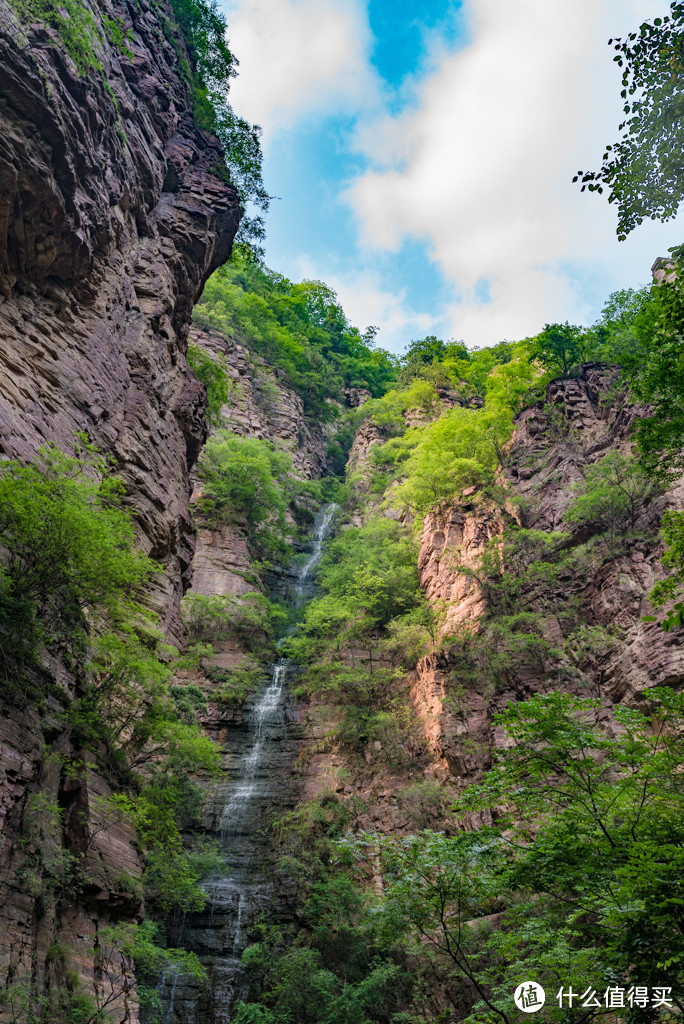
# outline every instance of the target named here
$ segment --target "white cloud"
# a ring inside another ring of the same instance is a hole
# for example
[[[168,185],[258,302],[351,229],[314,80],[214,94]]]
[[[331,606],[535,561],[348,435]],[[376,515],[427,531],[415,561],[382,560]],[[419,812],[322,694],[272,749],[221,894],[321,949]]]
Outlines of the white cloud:
[[[378,83],[367,59],[371,38],[364,4],[359,0],[236,0],[227,8],[229,44],[240,60],[239,74],[231,86],[231,102],[240,114],[264,127],[266,139],[308,115],[352,112],[377,101]]]
[[[546,320],[583,319],[590,308],[591,274],[604,281],[607,289],[647,278],[650,261],[677,238],[682,227],[645,226],[620,247],[615,238],[615,212],[603,196],[582,194],[570,179],[578,167],[596,167],[605,143],[614,139],[620,114],[619,74],[606,44],[608,37],[633,29],[644,18],[666,12],[667,0],[512,0],[467,0],[472,43],[457,53],[440,54],[432,72],[419,83],[412,109],[362,126],[356,142],[376,168],[365,172],[349,186],[348,195],[362,227],[362,245],[396,252],[405,239],[423,239],[460,299],[449,311],[452,334],[474,344],[491,344],[505,336],[513,338],[536,332]],[[485,281],[490,302],[478,300]]]

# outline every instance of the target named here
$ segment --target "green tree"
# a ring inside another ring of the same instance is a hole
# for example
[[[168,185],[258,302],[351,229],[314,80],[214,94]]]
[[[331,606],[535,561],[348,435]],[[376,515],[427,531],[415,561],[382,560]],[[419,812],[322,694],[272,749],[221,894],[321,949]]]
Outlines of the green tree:
[[[636,434],[640,460],[648,471],[655,474],[681,465],[684,440],[684,358],[682,354],[682,339],[684,332],[684,283],[681,278],[681,263],[672,261],[672,279],[652,288],[650,300],[635,318],[634,324],[639,343],[635,352],[623,361],[626,376],[634,397],[650,407],[649,414],[641,418],[637,426]]]
[[[624,367],[638,351],[640,344],[636,326],[638,320],[643,317],[646,310],[652,300],[651,287],[645,287],[638,289],[624,289],[611,293],[602,310],[601,318],[586,333],[586,351],[584,355],[585,360],[589,360],[617,364]]]
[[[684,941],[680,904],[681,874],[684,847],[679,814],[683,794],[679,775],[683,752],[678,726],[684,712],[682,697],[661,688],[650,692],[653,710],[648,716],[623,708],[614,709],[622,732],[613,738],[600,728],[601,702],[553,694],[510,706],[499,718],[515,745],[497,755],[497,764],[482,786],[473,788],[462,804],[463,810],[486,807],[502,809],[497,831],[505,836],[510,853],[500,881],[514,892],[529,896],[510,912],[500,938],[494,934],[489,948],[517,971],[534,970],[542,981],[561,965],[575,963],[573,978],[584,974],[588,984],[632,983],[672,986],[675,1005],[680,1006]]]
[[[216,427],[222,424],[221,409],[227,403],[234,386],[226,367],[224,358],[218,355],[214,357],[201,346],[190,344],[188,348],[188,362],[196,377],[205,385],[207,393],[207,406],[205,416],[208,427]]]
[[[598,462],[587,467],[584,482],[575,489],[575,495],[564,516],[565,522],[581,529],[590,529],[608,533],[612,542],[615,535],[623,533],[628,528],[634,529],[638,515],[642,507],[655,492],[655,484],[650,476],[633,456],[626,456],[613,449]]]
[[[459,797],[455,809],[464,826],[478,813],[495,811],[495,825],[448,835],[429,832],[410,838],[369,836],[349,844],[362,864],[372,849],[380,847],[387,875],[381,916],[389,937],[414,936],[417,950],[433,949],[438,964],[451,963],[458,1007],[472,1005],[460,1018],[470,1022],[525,1020],[513,1004],[512,993],[518,982],[535,977],[547,990],[547,1020],[585,1022],[601,1015],[602,1008],[558,1007],[554,998],[560,987],[600,991],[612,985],[667,986],[680,1013],[684,962],[684,922],[681,917],[684,846],[681,821],[684,705],[681,696],[662,688],[648,693],[652,711],[647,716],[624,708],[614,709],[619,728],[610,736],[599,724],[605,712],[600,702],[555,693],[510,705],[494,722],[505,730],[510,742],[496,751],[494,769]],[[626,1013],[628,1021],[675,1020],[677,1012],[635,1009]]]
[[[155,564],[134,546],[133,514],[124,505],[125,495],[122,480],[110,474],[107,461],[85,442],[79,454],[70,457],[51,444],[41,448],[34,463],[5,460],[0,467],[0,645],[6,672],[13,657],[30,658],[43,646],[50,647],[66,639],[83,652],[86,638],[100,622],[125,614],[124,605],[157,570]]]
[[[285,557],[289,551],[286,511],[291,488],[290,476],[291,464],[290,458],[268,441],[242,437],[226,429],[220,429],[206,444],[199,461],[199,475],[204,489],[196,507],[211,522],[219,523],[244,518],[250,540],[257,554],[268,557]]]
[[[668,16],[644,23],[623,39],[610,40],[616,52],[614,60],[622,70],[622,91],[625,119],[619,126],[622,136],[614,145],[607,145],[599,171],[579,172],[573,180],[580,180],[584,189],[601,192],[607,188],[609,201],[618,205],[618,238],[623,239],[646,218],[668,220],[675,216],[682,199],[684,184],[684,170],[680,156],[684,142],[684,3],[672,2]]]
[[[585,350],[585,341],[583,329],[565,322],[556,324],[547,324],[542,332],[533,340],[531,354],[531,358],[536,359],[550,372],[563,376],[567,376],[573,367],[582,362]]]

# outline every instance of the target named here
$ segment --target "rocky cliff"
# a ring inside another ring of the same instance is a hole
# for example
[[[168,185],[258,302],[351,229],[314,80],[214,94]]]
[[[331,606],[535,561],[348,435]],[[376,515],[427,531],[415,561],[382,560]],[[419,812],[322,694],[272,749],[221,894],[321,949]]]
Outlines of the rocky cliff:
[[[681,479],[643,505],[626,544],[602,544],[574,566],[571,562],[558,578],[530,595],[543,616],[548,641],[558,647],[579,624],[612,632],[613,640],[605,639],[593,653],[576,651],[573,675],[561,670],[556,662],[523,665],[519,672],[509,675],[493,693],[484,683],[468,686],[455,702],[452,695],[462,681],[458,660],[444,652],[430,655],[419,662],[413,684],[414,700],[435,758],[455,781],[468,780],[490,762],[490,750],[505,739],[492,725],[492,717],[509,702],[555,688],[603,696],[608,702],[638,704],[640,691],[655,685],[677,685],[684,677],[684,661],[680,637],[642,619],[651,611],[646,595],[663,573],[658,561],[663,551],[657,532],[663,509],[684,507],[684,483]],[[477,569],[487,543],[501,534],[506,518],[547,534],[563,529],[563,516],[586,469],[614,449],[628,454],[635,421],[640,412],[616,383],[615,372],[596,364],[586,364],[578,377],[551,381],[544,402],[519,414],[503,472],[511,488],[508,510],[497,507],[473,489],[452,506],[426,517],[421,540],[419,571],[427,598],[445,608],[444,631],[452,634],[460,628],[476,628],[488,602],[476,578],[461,569]],[[575,531],[564,545],[570,550],[591,538],[586,531]]]
[[[180,635],[179,601],[188,582],[194,539],[189,513],[190,472],[204,438],[204,389],[188,369],[185,356],[191,309],[211,271],[228,257],[241,214],[237,194],[214,171],[222,158],[217,140],[196,128],[183,67],[186,58],[182,41],[166,3],[100,1],[69,12],[84,52],[39,17],[41,6],[0,4],[0,445],[5,456],[31,457],[45,441],[72,450],[75,432],[84,432],[109,457],[125,482],[143,548],[164,567],[148,599],[171,641]],[[93,960],[95,936],[104,923],[137,915],[140,901],[135,884],[141,868],[129,828],[97,820],[107,784],[90,769],[78,778],[65,777],[63,767],[72,744],[49,700],[44,708],[13,708],[0,733],[2,898],[0,908],[0,977],[23,999],[21,984],[48,980],[59,988],[73,967],[91,993],[100,984]],[[89,882],[83,900],[57,899],[49,880],[63,878],[73,857],[87,866]],[[122,1021],[137,1017],[132,982],[120,1005]],[[22,1020],[30,1006],[0,1009],[0,1020]],[[42,805],[62,809],[63,823],[39,813]]]

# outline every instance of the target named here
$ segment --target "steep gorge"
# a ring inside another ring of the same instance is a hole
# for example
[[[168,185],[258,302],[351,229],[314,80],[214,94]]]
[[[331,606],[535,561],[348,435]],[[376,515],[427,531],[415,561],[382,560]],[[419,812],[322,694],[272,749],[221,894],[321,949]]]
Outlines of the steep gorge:
[[[3,4],[0,69],[0,445],[4,458],[31,461],[44,441],[70,452],[81,433],[109,458],[125,486],[124,505],[135,514],[136,542],[161,568],[143,595],[167,639],[183,651],[172,680],[222,754],[218,772],[189,772],[205,796],[184,836],[188,845],[210,839],[222,857],[201,884],[207,904],[187,911],[164,905],[165,942],[197,954],[208,977],[188,976],[173,962],[157,972],[154,1001],[139,1016],[135,956],[118,948],[112,954],[118,990],[103,1012],[79,1011],[74,994],[102,999],[113,965],[103,965],[102,936],[110,924],[139,924],[145,915],[140,877],[151,862],[127,815],[107,816],[111,793],[137,791],[154,772],[148,763],[134,782],[104,768],[103,744],[85,743],[64,717],[78,686],[69,651],[44,656],[52,686],[40,700],[27,682],[23,701],[8,691],[0,723],[0,985],[13,996],[0,1005],[1,1024],[36,1024],[57,1013],[54,993],[70,993],[62,1024],[135,1024],[140,1019],[175,1024],[300,1021],[392,1024],[465,1019],[480,993],[416,945],[378,938],[374,921],[391,877],[381,843],[431,830],[449,838],[463,830],[449,808],[513,741],[495,717],[511,705],[554,694],[599,698],[599,724],[608,737],[620,736],[619,711],[650,708],[649,686],[682,690],[682,631],[644,622],[650,590],[663,575],[658,529],[664,509],[684,509],[683,480],[644,490],[627,526],[573,526],[566,514],[589,472],[611,452],[630,460],[636,423],[644,416],[608,362],[587,362],[558,379],[512,347],[480,378],[434,361],[398,366],[350,327],[328,289],[313,281],[298,286],[234,262],[229,285],[263,314],[250,327],[208,307],[192,328],[190,314],[211,272],[228,259],[241,214],[240,200],[219,171],[220,145],[194,122],[181,38],[164,3],[107,1],[94,8],[93,60],[87,80],[54,27]],[[244,510],[211,516],[202,511],[207,484],[196,464],[207,438],[205,389],[187,365],[187,340],[225,370],[229,383],[219,430],[289,458],[286,533],[299,553],[292,563],[264,556]],[[522,386],[487,426],[485,457],[457,459],[433,481],[434,501],[396,500],[412,473],[416,432],[456,415],[490,415],[487,387],[516,360]],[[330,601],[323,637],[295,622],[280,630],[302,660],[280,657],[265,598],[291,600],[303,620],[340,495],[340,545],[323,565],[330,595],[335,566],[353,565],[342,612]],[[347,832],[368,845],[353,869],[336,844]],[[405,559],[396,575],[372,561],[394,544]],[[79,881],[56,893],[47,880],[75,862]],[[495,821],[500,807],[469,814],[466,831]],[[482,918],[495,927],[505,911],[491,899]],[[530,551],[505,546],[519,528]],[[519,407],[510,438],[496,431]],[[384,612],[406,590],[406,607]],[[218,608],[221,628],[202,621]],[[511,594],[500,589],[505,575],[515,577]],[[268,334],[265,308],[279,328]]]

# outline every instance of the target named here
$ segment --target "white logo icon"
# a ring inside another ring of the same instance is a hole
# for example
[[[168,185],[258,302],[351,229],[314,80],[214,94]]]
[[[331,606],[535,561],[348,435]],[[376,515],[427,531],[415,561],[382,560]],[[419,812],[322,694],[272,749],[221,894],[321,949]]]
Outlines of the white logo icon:
[[[514,1001],[518,1009],[526,1013],[531,1013],[539,1010],[544,1006],[545,1000],[545,992],[542,986],[534,982],[527,981],[520,984],[516,989],[514,995]]]

